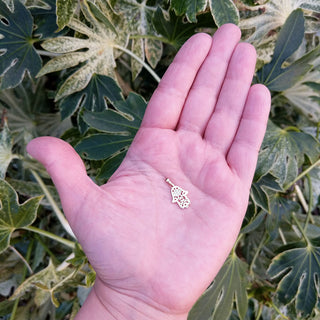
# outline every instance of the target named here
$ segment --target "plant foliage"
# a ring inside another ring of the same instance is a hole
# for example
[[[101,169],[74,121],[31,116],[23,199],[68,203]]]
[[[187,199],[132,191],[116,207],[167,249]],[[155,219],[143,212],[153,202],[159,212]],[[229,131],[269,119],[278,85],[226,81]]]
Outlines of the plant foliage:
[[[318,0],[271,0],[267,1],[239,0],[158,0],[56,0],[0,0],[0,109],[1,115],[0,146],[0,316],[4,319],[73,319],[95,281],[95,274],[81,248],[76,242],[63,215],[56,191],[43,168],[26,155],[25,148],[27,142],[40,135],[59,136],[71,143],[86,163],[89,175],[98,183],[104,184],[121,163],[141,123],[147,103],[161,76],[182,44],[197,31],[213,34],[220,25],[231,22],[239,25],[243,32],[243,40],[252,43],[257,48],[258,60],[254,82],[266,84],[272,93],[272,108],[266,134],[260,152],[254,180],[251,188],[249,205],[238,240],[220,272],[207,290],[190,311],[188,320],[261,319],[319,319],[320,234],[320,159],[319,127],[320,119],[320,5]]]

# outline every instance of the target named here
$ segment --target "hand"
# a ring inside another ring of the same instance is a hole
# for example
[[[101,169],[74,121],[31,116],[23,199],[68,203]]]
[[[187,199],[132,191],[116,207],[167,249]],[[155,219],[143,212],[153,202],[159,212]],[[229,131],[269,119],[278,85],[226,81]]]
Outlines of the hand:
[[[263,85],[255,85],[250,88],[256,60],[254,47],[245,43],[239,43],[240,31],[236,26],[229,24],[218,29],[213,38],[205,34],[197,34],[185,43],[168,69],[151,99],[141,126],[123,162],[106,185],[99,187],[91,181],[80,158],[68,144],[58,139],[47,137],[37,138],[28,145],[28,152],[45,165],[59,192],[66,217],[97,274],[97,280],[91,293],[77,319],[86,319],[93,311],[96,319],[186,319],[188,311],[213,279],[226,259],[237,237],[247,206],[250,187],[256,164],[258,152],[264,135],[270,106],[270,94]],[[191,204],[186,210],[171,201],[170,185],[165,182],[166,178],[187,191]]]

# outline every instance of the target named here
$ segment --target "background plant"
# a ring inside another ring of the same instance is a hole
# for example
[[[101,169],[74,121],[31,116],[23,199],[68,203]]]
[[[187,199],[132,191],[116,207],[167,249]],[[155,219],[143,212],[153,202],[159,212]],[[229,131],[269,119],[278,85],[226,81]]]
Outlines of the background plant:
[[[147,102],[165,70],[182,44],[196,32],[203,31],[212,34],[223,23],[232,22],[241,26],[244,41],[250,42],[257,48],[258,60],[254,82],[266,84],[272,93],[272,108],[266,135],[260,153],[255,176],[251,190],[249,207],[238,240],[219,274],[190,312],[188,320],[229,319],[319,319],[320,237],[319,198],[320,192],[319,144],[320,102],[320,4],[318,0],[237,0],[170,0],[81,0],[0,0],[0,108],[1,112],[0,159],[0,319],[73,319],[95,280],[95,274],[75,238],[62,212],[56,191],[43,168],[26,154],[25,146],[32,138],[43,135],[59,136],[71,143],[86,162],[89,175],[98,183],[105,183],[121,162],[140,125]]]

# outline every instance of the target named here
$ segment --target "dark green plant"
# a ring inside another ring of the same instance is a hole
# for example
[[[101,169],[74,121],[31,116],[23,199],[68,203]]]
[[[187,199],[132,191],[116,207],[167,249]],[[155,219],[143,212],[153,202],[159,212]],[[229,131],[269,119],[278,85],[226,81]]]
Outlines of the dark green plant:
[[[319,197],[320,193],[320,145],[319,140],[320,102],[320,3],[316,0],[251,1],[213,0],[188,1],[120,0],[56,0],[0,0],[0,108],[1,112],[0,157],[0,319],[73,319],[95,279],[95,274],[75,239],[63,214],[56,191],[43,168],[26,155],[25,146],[32,138],[42,135],[59,136],[71,143],[86,162],[89,175],[98,183],[105,183],[120,164],[141,123],[147,102],[165,70],[180,47],[194,32],[203,31],[213,34],[220,24],[231,22],[241,26],[244,40],[252,43],[257,48],[258,60],[254,82],[266,84],[272,93],[272,108],[265,138],[261,148],[247,212],[238,240],[220,272],[190,312],[188,320],[231,319],[317,319],[319,315],[320,237]]]

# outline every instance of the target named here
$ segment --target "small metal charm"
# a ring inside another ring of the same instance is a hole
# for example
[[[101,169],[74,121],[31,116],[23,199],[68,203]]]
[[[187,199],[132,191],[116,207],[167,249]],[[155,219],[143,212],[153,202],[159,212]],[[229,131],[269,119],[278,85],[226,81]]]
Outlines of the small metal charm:
[[[188,208],[190,204],[191,203],[189,198],[187,197],[188,191],[184,190],[180,187],[175,185],[167,178],[165,181],[171,186],[172,203],[177,203],[181,209]]]

